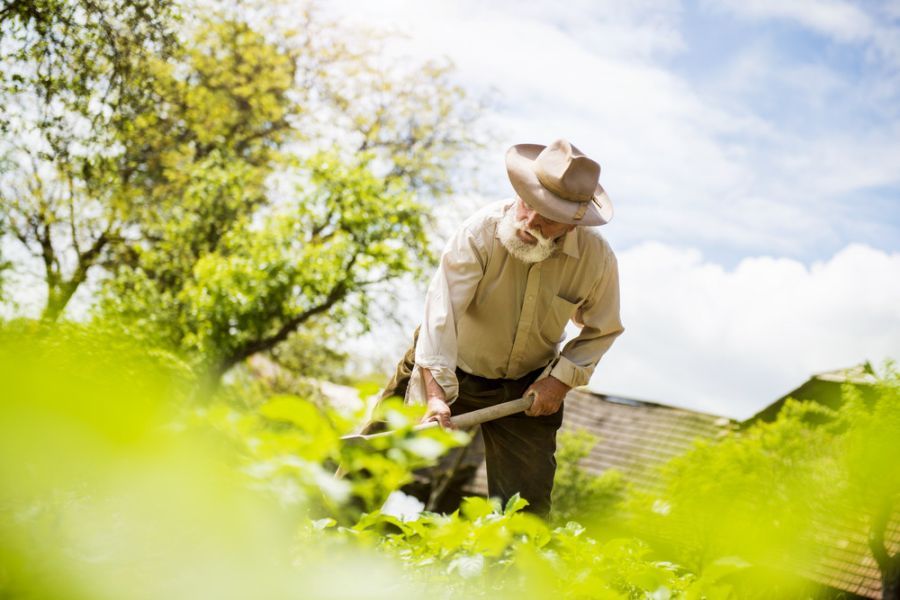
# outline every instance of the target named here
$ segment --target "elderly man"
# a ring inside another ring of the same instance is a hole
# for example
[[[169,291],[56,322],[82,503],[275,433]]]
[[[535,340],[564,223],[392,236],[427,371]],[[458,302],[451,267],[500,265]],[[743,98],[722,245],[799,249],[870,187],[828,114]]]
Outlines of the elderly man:
[[[434,420],[449,428],[452,416],[533,393],[535,399],[529,411],[483,424],[489,494],[504,502],[517,492],[528,501],[531,512],[547,517],[555,469],[556,433],[563,419],[563,398],[572,387],[586,384],[601,357],[623,331],[619,316],[619,290],[616,256],[594,227],[607,223],[613,215],[610,200],[599,183],[600,165],[563,139],[546,146],[523,144],[512,147],[506,154],[506,168],[517,198],[489,205],[469,218],[449,241],[427,292],[424,316],[414,346],[383,395],[405,395],[407,401],[427,405],[424,421]],[[569,320],[580,326],[580,332],[559,351]]]

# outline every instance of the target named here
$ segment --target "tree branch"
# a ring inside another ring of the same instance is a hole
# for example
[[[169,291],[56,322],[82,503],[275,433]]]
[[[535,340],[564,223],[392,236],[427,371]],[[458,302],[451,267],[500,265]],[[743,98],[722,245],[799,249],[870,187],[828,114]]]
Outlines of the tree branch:
[[[222,375],[230,368],[242,360],[258,352],[269,350],[286,339],[302,323],[319,314],[324,313],[346,297],[351,287],[348,283],[348,279],[343,279],[334,286],[324,300],[286,321],[273,335],[249,342],[240,348],[230,356],[221,361],[215,369],[217,375]],[[348,262],[344,269],[344,273],[349,273],[358,258],[358,254],[354,254]]]
[[[72,238],[72,243],[77,255],[81,256],[81,251],[77,234],[75,220],[75,210],[74,205],[75,187],[71,172],[67,169],[66,173],[69,190],[68,197],[69,218],[70,234]]]
[[[246,344],[231,356],[222,361],[217,369],[219,375],[223,374],[230,368],[242,360],[256,353],[270,349],[286,339],[301,324],[314,316],[325,312],[346,296],[348,288],[343,280],[334,287],[324,301],[306,310],[285,322],[275,334]]]

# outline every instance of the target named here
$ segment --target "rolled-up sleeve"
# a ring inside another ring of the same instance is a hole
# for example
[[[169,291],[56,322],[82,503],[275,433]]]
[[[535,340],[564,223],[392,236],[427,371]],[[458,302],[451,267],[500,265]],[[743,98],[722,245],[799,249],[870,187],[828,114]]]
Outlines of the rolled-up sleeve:
[[[424,403],[426,399],[425,387],[420,368],[427,368],[444,391],[448,403],[453,402],[458,395],[458,384],[456,373],[458,345],[457,338],[457,329],[460,317],[468,307],[483,276],[487,258],[486,243],[469,227],[464,226],[449,241],[441,256],[439,265],[426,293],[424,314],[415,352],[415,363],[407,394],[407,403]]]
[[[604,264],[604,272],[585,300],[577,309],[572,321],[582,328],[580,333],[566,344],[559,356],[549,365],[543,374],[550,375],[572,387],[587,385],[598,362],[624,330],[620,317],[619,277],[617,261],[612,251],[608,247]]]

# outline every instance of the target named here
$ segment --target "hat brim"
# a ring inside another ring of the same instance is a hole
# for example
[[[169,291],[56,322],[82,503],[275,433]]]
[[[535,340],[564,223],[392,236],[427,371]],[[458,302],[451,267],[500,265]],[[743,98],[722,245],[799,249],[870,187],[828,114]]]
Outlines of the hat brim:
[[[586,210],[580,219],[575,218],[583,203],[565,199],[551,192],[540,183],[533,169],[533,162],[546,146],[534,144],[519,144],[510,148],[506,155],[507,172],[511,183],[518,196],[532,208],[545,217],[561,223],[586,226],[606,225],[613,217],[613,208],[610,199],[599,183]]]

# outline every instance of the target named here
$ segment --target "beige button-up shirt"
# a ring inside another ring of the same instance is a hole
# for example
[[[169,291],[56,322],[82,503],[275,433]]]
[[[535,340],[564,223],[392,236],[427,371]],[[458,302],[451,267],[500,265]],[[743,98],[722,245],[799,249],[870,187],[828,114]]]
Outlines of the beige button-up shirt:
[[[425,403],[426,394],[420,367],[428,368],[445,393],[448,403],[458,396],[457,366],[466,372],[488,378],[518,378],[545,365],[541,378],[551,375],[572,387],[586,384],[599,360],[624,330],[620,320],[617,260],[608,244],[594,228],[578,227],[567,233],[560,250],[544,261],[531,264],[523,262],[510,255],[499,239],[498,225],[506,210],[514,210],[514,201],[499,201],[482,209],[467,220],[447,244],[426,295],[426,305],[415,353],[415,364],[407,394],[407,401]],[[559,351],[569,319],[582,330]]]

